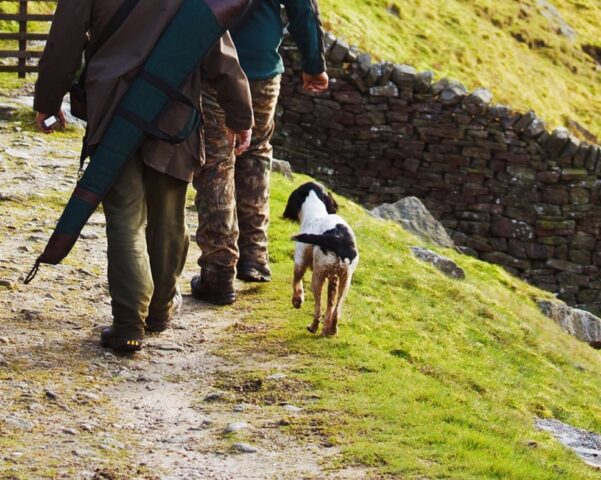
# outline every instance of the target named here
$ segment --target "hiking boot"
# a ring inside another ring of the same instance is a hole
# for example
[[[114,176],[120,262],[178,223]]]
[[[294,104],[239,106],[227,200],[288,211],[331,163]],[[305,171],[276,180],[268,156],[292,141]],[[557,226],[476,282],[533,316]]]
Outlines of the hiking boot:
[[[251,262],[239,262],[237,266],[237,279],[247,282],[251,282],[262,283],[271,281],[271,272],[268,265],[261,265],[257,263]]]
[[[211,282],[203,278],[203,275],[195,275],[191,281],[191,286],[192,296],[197,299],[216,305],[220,306],[233,304],[236,300],[236,296],[233,284],[232,282]]]
[[[122,336],[117,334],[114,327],[110,326],[103,329],[101,333],[101,345],[105,348],[112,348],[116,353],[131,354],[141,350],[143,345],[143,338],[128,336]]]
[[[166,319],[159,319],[151,317],[146,318],[146,322],[145,331],[149,333],[160,333],[166,330],[169,326],[173,317],[179,313],[181,309],[183,302],[183,298],[179,286],[176,290],[171,309],[171,315]]]

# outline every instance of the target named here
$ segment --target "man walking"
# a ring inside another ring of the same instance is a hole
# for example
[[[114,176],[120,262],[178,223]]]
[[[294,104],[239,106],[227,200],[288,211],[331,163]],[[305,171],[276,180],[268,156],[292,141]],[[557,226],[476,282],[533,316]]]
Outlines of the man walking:
[[[108,244],[108,282],[112,303],[113,325],[103,330],[101,339],[102,345],[123,352],[140,350],[145,331],[160,332],[166,328],[182,300],[175,285],[185,263],[189,240],[185,219],[186,187],[203,161],[202,139],[198,130],[180,145],[174,145],[152,137],[146,139],[103,201]],[[92,147],[100,142],[117,106],[162,33],[181,5],[183,0],[140,1],[110,37],[96,50],[95,46],[103,37],[108,24],[113,22],[124,0],[60,0],[46,48],[40,63],[34,106],[38,113],[36,120],[42,130],[45,119],[54,114],[64,119],[60,109],[63,96],[69,88],[80,65],[83,50],[96,51],[87,68],[88,144]],[[249,88],[246,78],[239,65],[231,38],[226,34],[190,78],[181,92],[198,105],[201,94],[201,77],[212,84],[219,104],[224,110],[228,140],[239,154],[248,146],[253,118]],[[173,102],[159,122],[159,127],[170,134],[178,132],[190,116],[190,107]]]
[[[199,214],[199,224],[196,240],[202,252],[199,262],[201,274],[194,277],[191,283],[192,293],[196,298],[220,305],[230,304],[235,301],[234,278],[252,282],[267,282],[272,278],[268,262],[269,185],[272,157],[271,137],[274,131],[274,116],[280,89],[281,73],[285,70],[278,50],[283,38],[284,27],[281,16],[281,5],[285,7],[289,22],[288,29],[299,47],[302,56],[303,80],[304,88],[311,92],[324,92],[328,86],[324,52],[323,29],[315,0],[259,0],[254,10],[232,34],[243,69],[249,79],[255,120],[250,149],[236,158],[227,137],[223,111],[217,103],[214,90],[204,89],[203,104],[206,114],[205,129],[207,162],[194,176],[194,185],[197,191],[196,204]]]

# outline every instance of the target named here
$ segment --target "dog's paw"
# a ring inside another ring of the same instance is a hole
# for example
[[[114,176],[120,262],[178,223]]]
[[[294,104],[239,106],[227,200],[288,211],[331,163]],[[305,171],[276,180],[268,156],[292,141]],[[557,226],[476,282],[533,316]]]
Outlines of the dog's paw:
[[[302,305],[304,300],[302,296],[293,296],[292,299],[292,304],[296,309],[300,309]]]
[[[336,335],[338,330],[337,328],[333,329],[327,329],[326,331],[325,327],[323,330],[322,328],[321,336],[324,337],[331,337]]]

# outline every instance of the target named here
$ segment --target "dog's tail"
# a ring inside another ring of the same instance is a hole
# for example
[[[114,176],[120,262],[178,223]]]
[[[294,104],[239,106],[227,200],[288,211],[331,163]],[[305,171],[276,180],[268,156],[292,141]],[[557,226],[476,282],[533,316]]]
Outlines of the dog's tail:
[[[353,236],[348,227],[339,223],[336,227],[321,234],[300,234],[292,237],[292,240],[320,247],[324,253],[333,253],[344,261],[349,264],[357,257],[358,253]]]

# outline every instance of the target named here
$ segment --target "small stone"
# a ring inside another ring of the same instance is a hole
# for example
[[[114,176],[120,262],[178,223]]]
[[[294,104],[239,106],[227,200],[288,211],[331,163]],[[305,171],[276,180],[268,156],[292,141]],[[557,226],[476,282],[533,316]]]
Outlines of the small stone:
[[[31,403],[33,404],[29,405],[28,410],[33,413],[41,413],[45,410],[43,406],[44,405],[42,405],[38,403]]]
[[[287,404],[283,406],[283,408],[284,410],[290,413],[298,413],[302,411],[302,408],[292,405]]]
[[[388,81],[388,84],[384,86],[374,86],[369,89],[369,93],[371,96],[382,97],[394,97],[398,96],[398,89],[394,83]]]
[[[7,337],[0,337],[0,344],[7,345],[9,345],[11,342],[11,340]]]
[[[248,444],[244,443],[237,443],[233,445],[234,450],[235,450],[241,453],[254,453],[258,452],[256,448]]]
[[[80,426],[81,429],[86,432],[91,433],[94,431],[94,425],[93,425],[89,423],[84,423],[80,424]]]
[[[151,348],[162,351],[184,352],[184,348],[180,345],[173,343],[160,343],[158,344],[150,345]]]
[[[214,402],[227,400],[229,396],[226,392],[218,391],[210,393],[209,394],[205,396],[203,400],[206,402]]]
[[[12,290],[13,289],[17,286],[16,285],[15,281],[8,279],[0,279],[0,287],[2,287],[7,288]]]
[[[226,434],[237,433],[241,431],[249,428],[250,426],[248,423],[244,422],[233,422],[228,425],[224,430],[225,435]]]
[[[276,373],[266,377],[266,380],[277,381],[287,378],[287,375],[283,373]]]
[[[414,89],[419,93],[427,93],[430,91],[434,77],[433,72],[429,71],[418,72]]]
[[[98,233],[94,232],[82,232],[79,236],[83,239],[92,240],[99,239],[100,237],[100,235]]]
[[[411,250],[415,257],[421,260],[432,264],[436,268],[449,277],[461,280],[465,279],[465,272],[452,260],[426,248],[418,247],[412,247]]]
[[[235,406],[234,405],[233,411],[237,413],[240,413],[245,411],[246,410],[246,406],[243,404],[239,404]]]
[[[72,454],[77,457],[82,458],[93,457],[97,455],[94,451],[86,449],[83,449],[79,448],[81,449],[76,449],[72,451]]]
[[[53,391],[49,389],[45,389],[45,395],[48,399],[55,400],[55,401],[59,399],[59,396]]]
[[[27,160],[31,159],[31,155],[28,153],[21,150],[14,149],[10,148],[6,148],[4,151],[6,154],[12,157]]]
[[[82,392],[78,392],[77,394],[77,398],[79,401],[81,403],[96,402],[100,400],[100,396],[97,394],[92,392],[84,391]]]
[[[71,428],[62,428],[62,433],[63,433],[74,436],[79,435],[79,431],[75,429]]]
[[[9,415],[4,418],[4,423],[9,426],[23,431],[30,432],[35,428],[33,423],[27,420],[19,418],[15,416]]]

